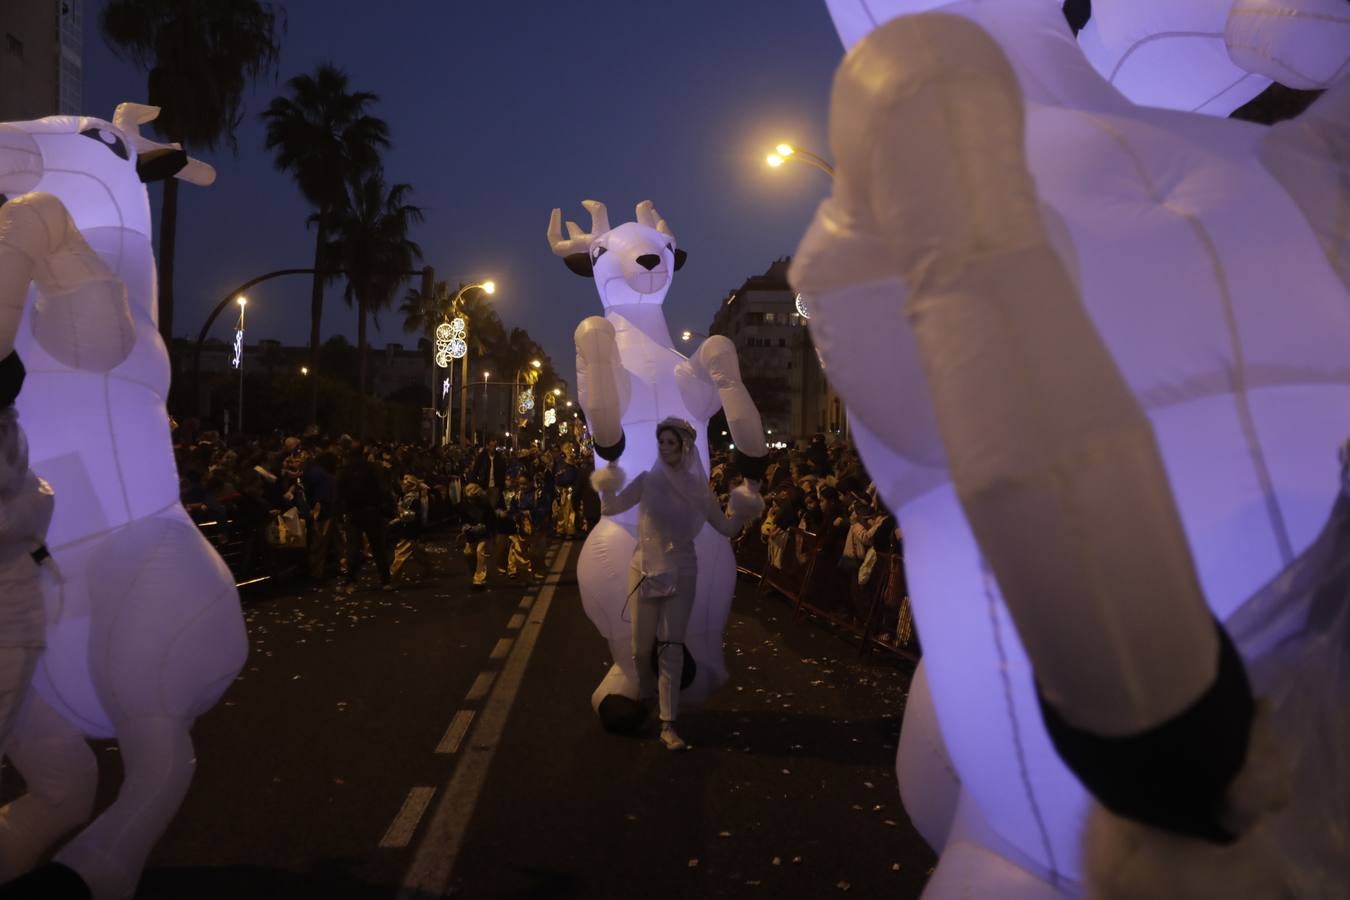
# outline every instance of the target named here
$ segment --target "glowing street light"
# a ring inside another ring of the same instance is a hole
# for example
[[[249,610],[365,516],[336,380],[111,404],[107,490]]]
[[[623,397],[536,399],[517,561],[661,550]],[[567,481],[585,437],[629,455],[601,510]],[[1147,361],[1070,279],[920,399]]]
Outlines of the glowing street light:
[[[775,148],[775,152],[766,155],[766,163],[772,168],[778,168],[788,161],[797,162],[814,167],[833,178],[834,171],[831,165],[819,156],[811,152],[798,149],[787,143],[780,143]]]
[[[239,310],[239,317],[235,333],[232,364],[239,372],[239,381],[236,428],[241,435],[243,431],[243,420],[242,416],[244,387],[243,356],[245,327],[245,314],[247,303],[247,298],[240,294],[236,300]]]
[[[306,376],[309,374],[309,370],[307,366],[302,366],[300,369],[302,376]]]
[[[530,363],[531,366],[536,369],[540,369],[542,366],[542,362],[537,359],[533,359]]]

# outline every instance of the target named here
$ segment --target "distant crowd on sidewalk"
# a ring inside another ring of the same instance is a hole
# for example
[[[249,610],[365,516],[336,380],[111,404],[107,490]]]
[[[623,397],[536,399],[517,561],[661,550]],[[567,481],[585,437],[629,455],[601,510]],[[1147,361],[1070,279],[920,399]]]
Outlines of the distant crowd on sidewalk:
[[[490,437],[480,444],[430,447],[404,443],[363,443],[346,435],[223,436],[211,431],[191,435],[179,429],[175,444],[183,504],[202,525],[224,523],[272,554],[289,554],[315,584],[335,577],[351,586],[369,563],[382,587],[426,571],[429,561],[422,541],[429,528],[443,531],[463,551],[475,587],[485,587],[493,577],[537,578],[548,538],[583,538],[600,519],[599,499],[589,483],[595,460],[587,443],[567,442],[542,450],[532,447],[515,451]],[[810,533],[820,562],[866,584],[878,554],[901,554],[902,540],[895,518],[879,503],[876,490],[854,449],[844,442],[818,434],[809,441],[772,452],[761,488],[768,505],[764,517],[751,526],[772,564],[780,564],[793,534]],[[710,482],[723,501],[740,480],[732,451],[711,454]]]
[[[428,528],[444,529],[463,546],[477,586],[485,585],[492,570],[511,579],[538,573],[548,536],[571,538],[585,535],[599,518],[599,500],[590,488],[591,455],[587,446],[569,442],[541,451],[533,447],[513,452],[490,437],[480,445],[435,447],[395,443],[363,443],[346,435],[332,438],[318,434],[223,437],[213,431],[191,434],[176,429],[175,449],[183,504],[202,527],[227,524],[247,540],[265,545],[270,555],[304,555],[304,570],[316,584],[336,576],[346,585],[354,584],[367,562],[373,564],[378,582],[388,589],[415,564],[421,575],[429,563],[422,541]]]

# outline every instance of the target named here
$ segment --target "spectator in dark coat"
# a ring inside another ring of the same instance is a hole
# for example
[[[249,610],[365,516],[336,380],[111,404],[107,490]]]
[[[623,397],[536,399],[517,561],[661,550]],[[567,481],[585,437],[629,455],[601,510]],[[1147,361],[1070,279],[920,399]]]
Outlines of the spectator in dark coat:
[[[385,543],[385,527],[389,502],[382,480],[373,463],[366,458],[364,449],[358,442],[354,442],[345,462],[338,474],[338,493],[348,524],[347,577],[348,583],[354,583],[364,560],[362,538],[368,541],[376,563],[378,576],[383,589],[391,590],[389,564]]]
[[[506,482],[509,462],[504,452],[498,449],[496,438],[489,437],[474,459],[470,467],[470,480],[484,488],[490,506],[495,506],[499,495]]]

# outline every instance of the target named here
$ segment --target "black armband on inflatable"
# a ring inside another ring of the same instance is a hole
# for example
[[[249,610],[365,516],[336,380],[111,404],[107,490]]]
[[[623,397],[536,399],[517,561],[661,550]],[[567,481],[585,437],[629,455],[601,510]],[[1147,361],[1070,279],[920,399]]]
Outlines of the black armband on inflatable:
[[[1080,729],[1064,721],[1038,690],[1038,697],[1047,730],[1060,757],[1098,801],[1113,813],[1167,831],[1220,844],[1232,843],[1237,837],[1219,821],[1226,792],[1246,760],[1255,708],[1250,685],[1240,656],[1221,624],[1214,623],[1219,637],[1219,661],[1214,682],[1191,706],[1166,722],[1140,734],[1107,738]]]
[[[762,481],[769,463],[768,454],[757,457],[750,457],[738,449],[734,451],[735,468],[743,477],[749,480]]]
[[[597,441],[594,445],[594,451],[597,456],[609,462],[617,460],[623,454],[626,444],[626,435],[621,432],[620,438],[615,444],[607,446],[602,446]]]
[[[17,352],[12,350],[9,354],[0,361],[0,408],[11,405],[20,393],[25,377],[26,371]]]

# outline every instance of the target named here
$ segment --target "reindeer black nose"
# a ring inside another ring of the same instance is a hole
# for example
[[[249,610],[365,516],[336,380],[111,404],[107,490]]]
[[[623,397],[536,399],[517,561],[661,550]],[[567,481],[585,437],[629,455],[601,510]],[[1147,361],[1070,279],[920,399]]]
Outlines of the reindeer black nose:
[[[637,263],[649,271],[655,268],[661,261],[661,256],[657,254],[644,254],[636,258]]]

